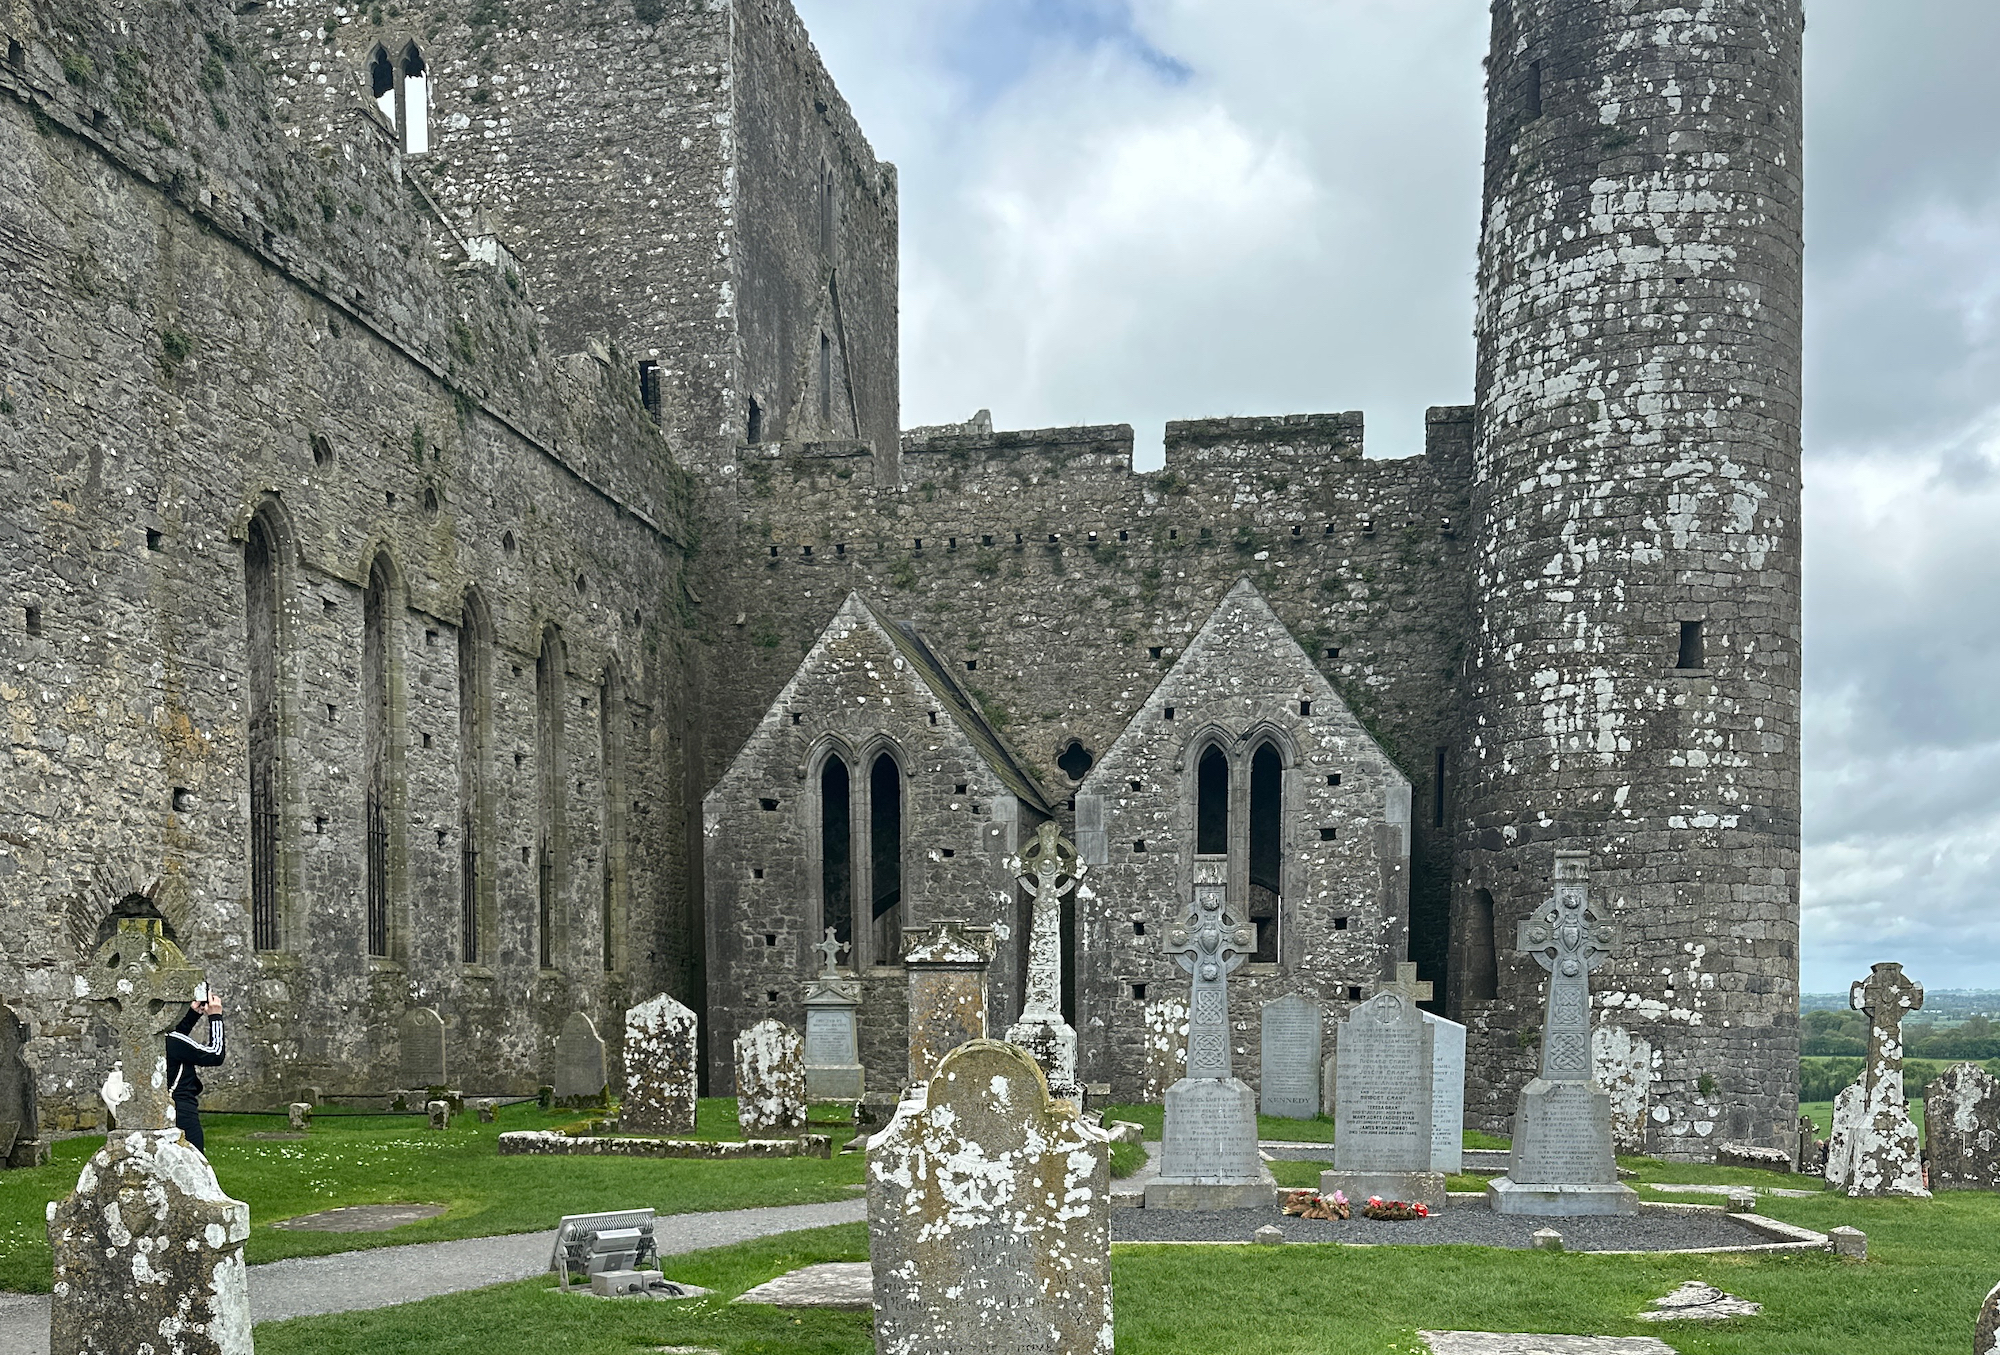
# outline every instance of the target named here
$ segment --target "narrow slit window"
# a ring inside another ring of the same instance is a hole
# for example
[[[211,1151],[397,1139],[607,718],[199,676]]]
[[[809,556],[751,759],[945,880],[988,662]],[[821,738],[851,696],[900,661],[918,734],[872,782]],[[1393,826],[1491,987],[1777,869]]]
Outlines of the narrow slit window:
[[[488,757],[487,714],[489,707],[487,675],[491,647],[480,602],[470,593],[464,601],[458,634],[459,764],[461,819],[460,962],[470,965],[481,962],[481,909],[483,889],[486,764]]]
[[[245,545],[246,613],[248,648],[248,753],[251,815],[250,864],[253,945],[260,952],[280,947],[278,895],[279,865],[278,751],[279,747],[278,656],[279,613],[278,552],[263,518],[252,518]]]
[[[1267,743],[1259,747],[1251,760],[1248,834],[1249,918],[1255,930],[1256,948],[1251,959],[1261,963],[1278,963],[1281,952],[1282,885],[1283,763],[1276,748]]]
[[[753,445],[761,443],[764,439],[763,430],[763,411],[761,402],[752,395],[747,402],[746,429],[746,442]]]
[[[869,802],[872,941],[871,958],[880,963],[892,962],[900,953],[903,886],[902,840],[903,832],[902,778],[898,764],[888,753],[878,755],[870,771]]]
[[[639,362],[638,369],[640,396],[643,407],[656,425],[662,421],[661,381],[658,361],[647,360]]]
[[[563,831],[567,782],[564,724],[566,703],[562,692],[566,665],[563,643],[554,625],[545,629],[536,667],[538,789],[537,952],[541,968],[555,968],[561,953],[558,936],[563,921],[559,904],[563,891]]]
[[[598,712],[601,756],[602,826],[600,931],[604,972],[616,972],[623,967],[626,907],[628,836],[625,817],[626,794],[625,790],[626,754],[623,732],[627,722],[624,715],[625,698],[622,677],[615,665],[608,665],[601,687]]]
[[[1679,643],[1676,667],[1683,669],[1698,669],[1705,666],[1704,622],[1698,620],[1685,620],[1680,623]]]
[[[822,425],[830,425],[832,417],[832,341],[823,331],[820,336],[819,355],[819,412]]]
[[[365,908],[368,954],[378,957],[390,956],[391,840],[389,810],[393,803],[394,773],[392,750],[393,685],[395,672],[392,583],[383,560],[378,558],[372,566],[364,599],[363,669],[366,857],[365,862]]]
[[[845,945],[852,945],[851,777],[847,765],[838,758],[828,758],[820,777],[821,841],[821,934],[831,927],[837,940]]]
[[[377,108],[393,128],[397,122],[395,67],[386,51],[378,45],[372,53],[370,61],[370,76],[372,95]]]
[[[1466,927],[1461,951],[1466,969],[1464,996],[1467,1001],[1483,1002],[1497,1000],[1498,964],[1494,898],[1490,891],[1482,888],[1475,890],[1466,914]]]
[[[1541,61],[1537,60],[1529,63],[1524,85],[1524,102],[1526,115],[1529,120],[1539,119],[1543,114],[1543,66]]]
[[[401,61],[403,150],[410,155],[426,154],[430,149],[428,80],[427,65],[419,49],[412,43],[405,50]]]
[[[1229,769],[1226,756],[1220,748],[1211,745],[1202,754],[1197,767],[1197,831],[1196,854],[1201,855],[1227,855],[1229,839]]]
[[[1447,747],[1435,748],[1433,788],[1433,828],[1444,829],[1446,822],[1446,799]]]

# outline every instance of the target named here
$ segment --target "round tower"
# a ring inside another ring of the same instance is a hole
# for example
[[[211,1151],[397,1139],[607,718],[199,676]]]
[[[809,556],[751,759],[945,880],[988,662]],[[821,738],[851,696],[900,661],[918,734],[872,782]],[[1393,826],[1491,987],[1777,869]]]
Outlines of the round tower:
[[[1592,979],[1596,1055],[1625,1145],[1675,1157],[1708,1158],[1724,1140],[1786,1147],[1796,1124],[1800,699],[1801,5],[1790,0],[1494,0],[1480,260],[1474,509],[1478,618],[1466,668],[1468,710],[1449,1000],[1471,1029],[1469,1110],[1497,1126],[1535,1066],[1544,974],[1514,951],[1518,922],[1549,893],[1555,851],[1587,850],[1592,900],[1622,923],[1619,951]]]

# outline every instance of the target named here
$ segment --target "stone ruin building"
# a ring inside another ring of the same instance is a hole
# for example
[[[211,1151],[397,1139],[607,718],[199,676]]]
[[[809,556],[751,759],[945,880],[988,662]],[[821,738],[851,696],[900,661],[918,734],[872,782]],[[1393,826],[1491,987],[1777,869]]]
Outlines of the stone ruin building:
[[[481,1092],[534,1087],[570,1012],[617,1032],[622,1008],[664,990],[700,1012],[710,1088],[727,1091],[734,1032],[769,1015],[796,1025],[825,927],[851,946],[871,1086],[893,1090],[903,1058],[899,929],[955,916],[996,929],[991,1029],[1019,1008],[1026,902],[1004,860],[1052,817],[1076,838],[1092,873],[1066,918],[1064,1000],[1085,1081],[1140,1094],[1148,1025],[1179,985],[1158,943],[1201,858],[1219,858],[1260,949],[1238,977],[1241,1047],[1254,1048],[1256,1000],[1298,991],[1339,1014],[1410,958],[1469,1032],[1469,1121],[1501,1130],[1536,1062],[1543,976],[1510,942],[1547,890],[1556,849],[1585,849],[1626,942],[1600,976],[1598,1057],[1633,1146],[1702,1158],[1724,1139],[1785,1146],[1796,1122],[1799,756],[1800,5],[1792,0],[1715,7],[1497,0],[1494,11],[1472,403],[1428,412],[1422,456],[1368,460],[1359,412],[1170,423],[1163,470],[1135,471],[1130,427],[899,429],[897,174],[874,154],[785,0],[488,0],[359,4],[14,0],[0,9],[1,688],[10,752],[0,776],[0,998],[21,1013],[46,1126],[89,1123],[101,1043],[74,997],[78,964],[115,901],[146,893],[237,1010],[225,1103],[392,1086],[401,1014],[431,1006],[445,1019],[453,1080]]]

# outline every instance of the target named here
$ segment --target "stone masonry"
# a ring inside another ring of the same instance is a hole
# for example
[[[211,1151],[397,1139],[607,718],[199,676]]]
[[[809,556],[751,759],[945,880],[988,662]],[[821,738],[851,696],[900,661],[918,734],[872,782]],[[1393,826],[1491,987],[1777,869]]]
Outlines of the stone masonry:
[[[0,700],[11,734],[0,787],[0,998],[24,1018],[45,1130],[95,1123],[96,1052],[72,979],[109,907],[143,892],[225,991],[248,995],[220,1105],[389,1089],[403,1012],[440,1013],[455,1085],[483,1094],[531,1090],[564,1018],[669,992],[717,1033],[801,1018],[833,848],[850,852],[848,957],[870,1085],[895,1086],[907,1032],[896,930],[956,915],[995,929],[988,1029],[1019,1015],[1029,909],[1003,862],[1051,820],[1086,853],[1093,887],[1062,904],[1061,1014],[1077,1033],[1079,1077],[1132,1096],[1171,1081],[1156,931],[1190,901],[1207,734],[1225,757],[1230,900],[1269,946],[1240,973],[1244,1080],[1260,999],[1301,990],[1335,1020],[1409,959],[1467,1030],[1467,1122],[1500,1130],[1534,1068],[1543,976],[1500,943],[1534,907],[1557,848],[1587,850],[1625,943],[1592,996],[1622,1142],[1671,1157],[1708,1158],[1723,1141],[1788,1147],[1796,1125],[1801,203],[1799,1],[1501,0],[1494,8],[1473,403],[1430,410],[1422,456],[1368,459],[1359,412],[1173,422],[1161,471],[1135,472],[1129,426],[995,432],[991,419],[898,432],[898,192],[786,0],[417,0],[398,6],[14,0],[0,15]],[[849,771],[845,840],[817,812],[829,758]],[[710,1091],[733,1079],[728,1039],[703,1040]]]

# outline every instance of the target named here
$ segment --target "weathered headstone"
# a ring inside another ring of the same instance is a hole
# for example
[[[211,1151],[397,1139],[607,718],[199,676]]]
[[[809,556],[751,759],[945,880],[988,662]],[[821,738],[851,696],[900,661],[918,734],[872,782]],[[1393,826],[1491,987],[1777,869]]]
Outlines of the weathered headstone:
[[[1076,1031],[1066,1023],[1060,1009],[1062,957],[1061,911],[1064,898],[1075,894],[1079,902],[1088,898],[1088,890],[1080,888],[1085,868],[1072,844],[1062,837],[1057,824],[1042,823],[1033,842],[1007,864],[1011,873],[1034,887],[1025,997],[1020,1019],[1007,1030],[1007,1041],[1028,1051],[1045,1072],[1052,1095],[1083,1105],[1083,1092],[1076,1079]]]
[[[38,1166],[48,1159],[48,1145],[41,1141],[35,1076],[23,1053],[33,1031],[11,1009],[0,1005],[0,1168]]]
[[[399,1022],[400,1080],[403,1089],[418,1092],[447,1085],[448,1075],[446,1063],[444,1023],[436,1010],[425,1007],[407,1009]]]
[[[556,1041],[553,1083],[557,1104],[568,1107],[601,1106],[608,1102],[608,1078],[606,1070],[605,1045],[590,1017],[581,1012],[573,1012],[566,1019]]]
[[[1381,1198],[1425,1203],[1435,1211],[1446,1206],[1445,1177],[1430,1166],[1434,1151],[1432,1029],[1415,1003],[1398,992],[1384,991],[1351,1009],[1337,1027],[1338,1052],[1333,1170],[1321,1173],[1321,1194],[1342,1191],[1351,1199]]]
[[[805,1069],[808,1097],[814,1101],[861,1101],[865,1092],[865,1077],[858,1051],[857,1013],[862,994],[859,982],[842,976],[837,967],[839,953],[848,946],[838,941],[833,928],[826,928],[824,941],[812,948],[823,955],[823,970],[808,983],[806,992]]]
[[[1976,1328],[1974,1347],[1974,1355],[2000,1355],[2000,1284],[1996,1286],[1986,1297]]]
[[[1652,1043],[1619,1026],[1599,1026],[1592,1034],[1593,1077],[1610,1096],[1614,1149],[1619,1152],[1638,1154],[1646,1151],[1653,1066]]]
[[[450,1103],[444,1100],[431,1100],[425,1104],[429,1127],[433,1130],[448,1130],[452,1113]]]
[[[980,1038],[947,1053],[922,1099],[907,1101],[869,1147],[868,1209],[877,1352],[888,1355],[1109,1355],[1113,1350],[1109,1212],[1109,1145],[1104,1135],[1081,1119],[1072,1103],[1050,1097],[1040,1068],[1024,1050]]]
[[[1322,1015],[1318,1004],[1296,994],[1288,994],[1263,1004],[1261,1011],[1260,1111],[1263,1115],[1312,1120],[1319,1112],[1322,1038]]]
[[[165,1084],[164,1032],[177,1023],[202,976],[167,938],[159,916],[118,915],[115,930],[98,946],[87,969],[83,992],[113,1031],[117,1055],[101,1092],[118,1125],[83,1169],[73,1194],[47,1206],[47,1229],[55,1258],[49,1348],[64,1355],[153,1350],[174,1355],[249,1355],[253,1347],[243,1247],[249,1231],[249,1207],[224,1195],[206,1158],[174,1126]]]
[[[697,1105],[697,1019],[694,1013],[669,995],[663,994],[627,1010],[624,1055],[626,1086],[620,1109],[620,1126],[628,1131],[681,1133],[695,1129]]]
[[[1638,1213],[1637,1193],[1617,1181],[1609,1094],[1592,1080],[1588,974],[1609,955],[1617,928],[1599,917],[1587,899],[1587,852],[1555,852],[1554,896],[1519,926],[1518,950],[1531,955],[1549,974],[1540,1075],[1528,1083],[1519,1098],[1508,1174],[1488,1182],[1488,1207],[1502,1214],[1560,1216]]]
[[[1905,1103],[1901,1025],[1904,1016],[1923,1007],[1924,989],[1904,975],[1899,963],[1873,964],[1869,978],[1851,985],[1850,1006],[1869,1013],[1871,1026],[1869,1055],[1860,1079],[1835,1098],[1833,1137],[1826,1170],[1829,1184],[1853,1197],[1885,1196],[1927,1198],[1930,1192],[1924,1187],[1920,1140]]]
[[[926,1085],[946,1054],[969,1040],[985,1038],[987,1010],[986,975],[994,953],[994,935],[991,927],[976,927],[954,918],[929,926],[904,929],[902,958],[908,981],[908,1077],[910,1086]]]
[[[1848,1226],[1840,1226],[1829,1230],[1828,1235],[1835,1255],[1848,1259],[1863,1261],[1867,1260],[1867,1237],[1864,1231]]]
[[[1450,1175],[1462,1171],[1467,1027],[1425,1011],[1422,1016],[1431,1033],[1429,1054],[1432,1083],[1433,1146],[1429,1170]],[[1378,986],[1378,992],[1395,992],[1416,1005],[1432,1000],[1434,990],[1431,982],[1417,980],[1417,965],[1398,962],[1396,980]],[[1332,1102],[1335,1079],[1329,1074],[1325,1097],[1328,1115],[1334,1114]],[[1337,1054],[1329,1062],[1329,1069],[1337,1062]]]
[[[313,1110],[311,1103],[293,1102],[288,1105],[288,1126],[291,1131],[305,1131],[309,1129]]]
[[[764,1019],[738,1035],[735,1046],[736,1076],[739,1127],[745,1138],[763,1137],[775,1131],[803,1131],[807,1121],[807,1097],[803,1041],[797,1032],[775,1019]]]
[[[1145,1062],[1145,1081],[1142,1099],[1150,1104],[1160,1102],[1168,1088],[1185,1076],[1188,1029],[1188,1010],[1186,1000],[1180,996],[1150,1000],[1143,1010]]]
[[[1143,1190],[1146,1208],[1204,1210],[1271,1206],[1276,1182],[1258,1152],[1255,1093],[1231,1072],[1226,976],[1244,963],[1254,949],[1254,933],[1231,915],[1225,905],[1227,861],[1209,856],[1194,860],[1193,904],[1189,912],[1167,935],[1165,949],[1191,978],[1186,1075],[1166,1091],[1161,1170]]]
[[[2000,1191],[2000,1081],[1975,1062],[1956,1063],[1931,1081],[1926,1093],[1925,1135],[1930,1189]]]
[[[494,1123],[497,1119],[497,1106],[495,1100],[491,1098],[481,1098],[474,1103],[475,1112],[479,1123]]]

